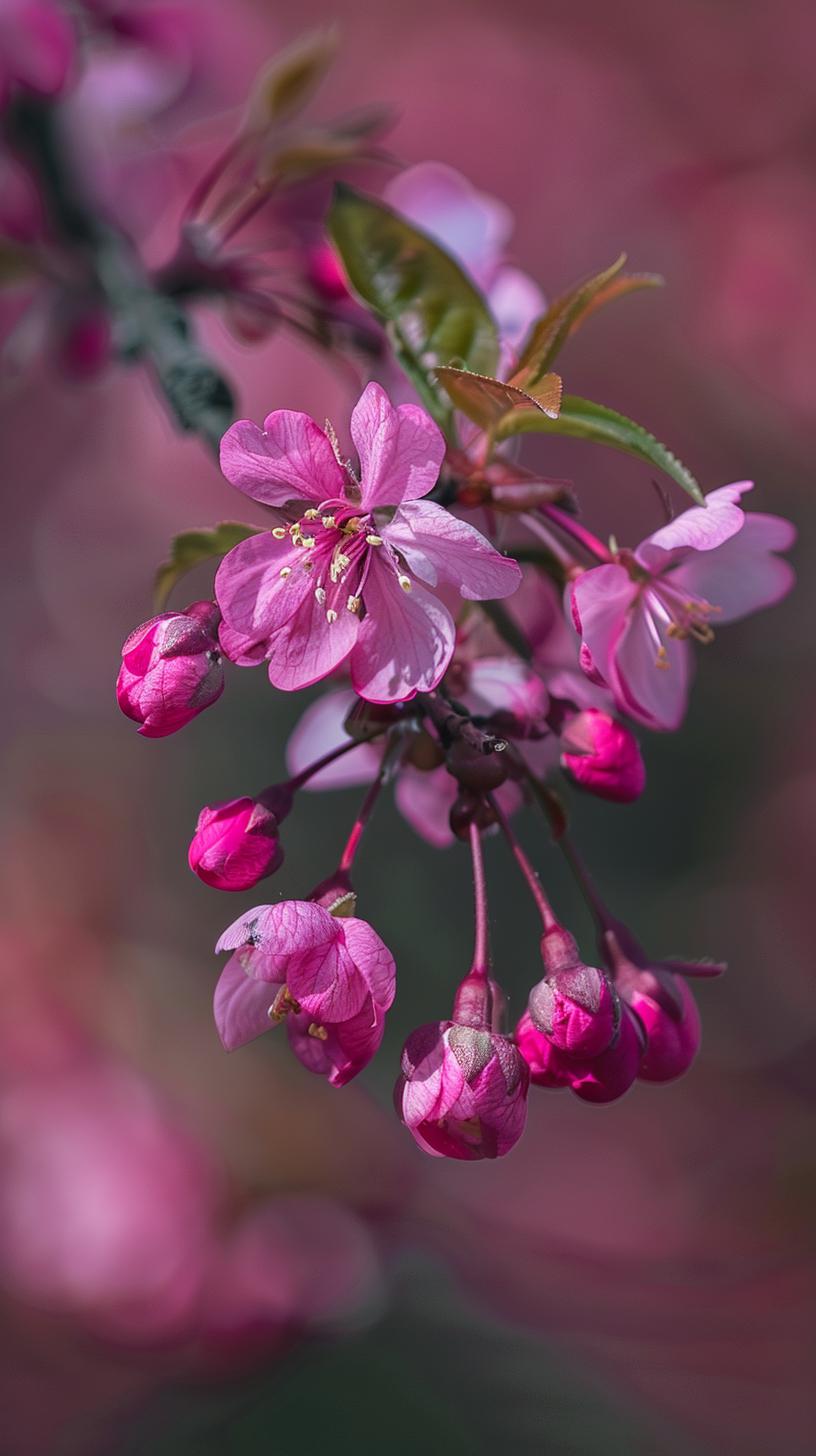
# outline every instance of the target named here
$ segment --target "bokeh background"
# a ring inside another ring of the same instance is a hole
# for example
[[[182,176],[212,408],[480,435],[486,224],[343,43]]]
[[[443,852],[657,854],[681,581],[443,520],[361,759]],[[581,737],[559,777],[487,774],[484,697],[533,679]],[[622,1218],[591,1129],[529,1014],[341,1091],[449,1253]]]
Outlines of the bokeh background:
[[[672,445],[707,488],[748,476],[758,482],[751,506],[797,520],[799,588],[781,607],[725,631],[701,658],[687,725],[677,736],[643,735],[649,792],[628,809],[575,799],[575,829],[615,908],[656,952],[726,958],[728,978],[699,987],[706,1039],[699,1062],[681,1084],[636,1087],[620,1104],[597,1108],[557,1094],[532,1095],[526,1138],[501,1164],[436,1164],[417,1151],[393,1118],[389,1095],[402,1034],[441,1011],[470,951],[468,854],[424,847],[387,803],[360,857],[359,892],[400,967],[399,994],[382,1054],[356,1084],[339,1093],[306,1074],[273,1037],[227,1058],[210,1021],[217,933],[259,894],[226,898],[194,880],[185,850],[200,804],[255,790],[282,775],[285,739],[301,705],[271,694],[262,673],[233,674],[220,707],[164,742],[143,741],[115,709],[113,684],[122,637],[149,613],[152,572],[177,530],[242,513],[202,445],[177,435],[143,374],[114,367],[88,383],[67,379],[44,350],[2,385],[4,645],[0,1116],[5,1241],[1,1259],[4,1449],[11,1456],[168,1453],[440,1452],[620,1456],[800,1455],[813,1449],[813,893],[816,804],[813,534],[816,349],[816,118],[812,82],[816,19],[805,0],[620,0],[617,5],[547,0],[382,0],[188,0],[184,85],[158,97],[146,128],[114,109],[104,125],[87,93],[71,103],[122,219],[157,261],[168,247],[191,177],[189,147],[201,119],[241,104],[260,60],[308,26],[338,20],[344,45],[323,97],[327,115],[351,102],[390,101],[400,114],[388,143],[400,161],[445,160],[514,210],[513,256],[550,294],[627,250],[632,268],[663,272],[669,287],[614,306],[582,333],[562,359],[569,388],[631,414]],[[280,332],[253,349],[237,345],[212,313],[201,326],[250,417],[283,406],[344,420],[350,389],[324,356]],[[551,475],[569,475],[599,531],[635,541],[661,519],[647,469],[577,442],[545,441],[528,447]],[[286,827],[287,859],[273,893],[300,894],[330,866],[357,799],[348,791],[307,797]],[[488,845],[497,965],[517,1008],[536,973],[534,917],[498,843]],[[522,830],[559,908],[590,950],[590,925],[540,826],[532,817]],[[184,1321],[197,1261],[219,1249],[208,1330],[191,1338]]]

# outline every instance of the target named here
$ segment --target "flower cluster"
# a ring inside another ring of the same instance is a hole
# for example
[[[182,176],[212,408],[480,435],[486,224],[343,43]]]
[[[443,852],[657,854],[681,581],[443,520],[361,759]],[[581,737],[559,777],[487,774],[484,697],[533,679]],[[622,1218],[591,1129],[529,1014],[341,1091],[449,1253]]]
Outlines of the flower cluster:
[[[300,282],[320,343],[363,377],[347,433],[288,408],[274,408],[261,425],[243,418],[218,431],[222,475],[255,505],[256,523],[232,523],[179,538],[159,577],[158,613],[126,639],[118,688],[120,706],[148,738],[176,732],[220,698],[227,666],[264,667],[272,688],[289,694],[320,685],[287,744],[288,779],[202,808],[189,850],[189,866],[208,886],[243,893],[275,873],[284,859],[284,823],[301,793],[365,784],[365,796],[339,859],[309,871],[307,897],[259,905],[241,914],[217,943],[230,957],[215,988],[215,1019],[224,1047],[235,1049],[281,1023],[298,1060],[339,1088],[360,1072],[378,1051],[395,993],[395,961],[374,927],[358,916],[351,871],[382,789],[393,784],[398,808],[413,829],[436,850],[463,841],[473,857],[476,928],[472,961],[452,996],[451,1015],[418,1028],[405,1043],[396,1091],[397,1113],[425,1152],[465,1160],[507,1153],[523,1132],[529,1085],[568,1089],[585,1102],[610,1102],[640,1081],[668,1081],[689,1069],[700,1044],[700,1022],[688,981],[724,969],[713,962],[654,960],[605,905],[569,831],[568,795],[580,792],[622,808],[644,794],[647,769],[635,729],[677,731],[687,710],[694,654],[721,626],[781,600],[793,584],[792,568],[779,555],[795,538],[786,520],[743,510],[746,480],[704,492],[687,467],[640,426],[609,408],[567,393],[553,367],[569,337],[605,302],[661,280],[622,272],[624,258],[549,303],[507,255],[512,222],[505,208],[444,166],[423,163],[391,179],[380,198],[338,186],[321,237],[291,210]],[[152,282],[167,300],[211,291],[271,319],[278,306],[260,271],[231,255],[232,241],[283,182],[354,154],[374,122],[342,123],[308,141],[291,133],[287,96],[309,91],[326,66],[327,44],[313,41],[268,72],[232,144],[217,158],[191,198],[178,255]],[[572,485],[525,465],[517,445],[528,432],[589,438],[645,461],[692,498],[683,512],[664,499],[666,519],[634,548],[601,539],[583,522]],[[541,968],[514,1033],[490,954],[483,840],[488,833],[503,837],[541,915]],[[542,814],[596,918],[599,965],[585,964],[573,935],[558,919],[513,824],[526,808]],[[188,566],[217,557],[212,599],[172,612],[166,598]]]

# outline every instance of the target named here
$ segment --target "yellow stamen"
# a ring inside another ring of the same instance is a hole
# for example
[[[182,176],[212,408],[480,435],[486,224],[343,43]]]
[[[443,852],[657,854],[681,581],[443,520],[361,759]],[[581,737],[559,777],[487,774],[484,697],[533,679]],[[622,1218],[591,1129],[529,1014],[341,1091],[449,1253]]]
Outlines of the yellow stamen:
[[[332,609],[328,609],[326,612],[326,622],[330,625],[337,620],[337,614],[336,610]]]
[[[366,543],[371,546],[379,546],[383,544],[383,538],[376,534],[371,533],[366,535]]]
[[[319,512],[316,508],[309,508],[304,513],[303,519],[308,520],[312,520],[317,519]]]
[[[284,579],[288,577],[291,573],[292,568],[288,566],[282,567],[279,573],[280,577]]]
[[[314,594],[317,601],[321,606],[326,602],[326,590],[319,585],[315,590]]]
[[[336,521],[334,516],[330,514],[322,517],[322,525],[327,529],[336,527]]]
[[[328,1038],[328,1030],[323,1026],[312,1022],[308,1029],[308,1035],[321,1041],[326,1041]]]
[[[362,603],[361,597],[353,595],[349,595],[347,602],[347,610],[355,614],[359,613]]]
[[[286,527],[277,527],[272,529],[271,533],[273,537],[278,540],[282,540],[285,539],[288,533]]]
[[[406,575],[402,574],[398,576],[399,586],[407,593],[412,590],[412,584],[410,578]]]

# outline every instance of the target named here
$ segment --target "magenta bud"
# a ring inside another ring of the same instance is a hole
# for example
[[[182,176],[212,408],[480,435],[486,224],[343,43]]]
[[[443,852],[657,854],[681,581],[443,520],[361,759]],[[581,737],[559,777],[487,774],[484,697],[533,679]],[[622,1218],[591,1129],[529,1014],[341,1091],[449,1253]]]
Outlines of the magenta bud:
[[[214,602],[201,601],[193,604],[182,613],[163,613],[142,624],[127,638],[122,650],[122,665],[117,682],[117,697],[121,710],[130,718],[140,724],[139,731],[144,736],[158,738],[177,731],[220,697],[224,686],[222,661],[216,635],[220,615]]]
[[[667,1082],[684,1074],[692,1065],[701,1044],[701,1027],[698,1009],[690,988],[681,977],[673,977],[674,986],[679,1002],[679,1009],[669,1004],[664,996],[659,999],[636,986],[629,993],[628,1000],[644,1027],[647,1039],[647,1048],[642,1060],[638,1075],[643,1080],[654,1082]],[[643,974],[642,983],[647,983],[647,976]]]
[[[420,1147],[433,1156],[468,1160],[491,1159],[505,1155],[516,1144],[524,1128],[529,1077],[527,1066],[517,1047],[508,1038],[491,1031],[448,1021],[424,1025],[409,1036],[402,1053],[402,1071],[395,1089],[396,1110]]]
[[[346,276],[339,258],[333,247],[326,242],[309,251],[307,269],[308,279],[317,294],[328,302],[337,302],[350,299],[350,295]]]
[[[278,837],[279,817],[256,798],[244,797],[202,808],[189,850],[188,861],[191,869],[206,884],[222,890],[237,891],[248,889],[278,869],[283,862],[284,854]]]
[[[634,802],[645,789],[646,773],[638,742],[627,727],[609,715],[596,709],[586,709],[571,716],[561,735],[561,766],[571,779],[582,788],[604,799],[622,803]]]
[[[622,1007],[619,1026],[613,1041],[600,1055],[593,1057],[574,1057],[556,1047],[546,1034],[536,1028],[528,1012],[523,1015],[516,1029],[516,1040],[520,1051],[530,1070],[531,1079],[535,1084],[552,1088],[568,1088],[582,1100],[600,1103],[616,1100],[628,1090],[638,1075],[645,1041],[637,1019],[626,1007]]]
[[[464,789],[477,793],[487,793],[501,786],[507,778],[509,765],[504,753],[492,752],[484,753],[473,747],[461,739],[457,739],[447,753],[447,770],[460,784]]]
[[[541,941],[542,956],[547,974],[531,991],[528,1004],[530,1018],[536,1029],[544,1033],[558,1049],[577,1057],[595,1057],[612,1043],[620,1021],[620,1002],[609,978],[602,971],[581,962],[573,938],[560,925],[545,932]]]

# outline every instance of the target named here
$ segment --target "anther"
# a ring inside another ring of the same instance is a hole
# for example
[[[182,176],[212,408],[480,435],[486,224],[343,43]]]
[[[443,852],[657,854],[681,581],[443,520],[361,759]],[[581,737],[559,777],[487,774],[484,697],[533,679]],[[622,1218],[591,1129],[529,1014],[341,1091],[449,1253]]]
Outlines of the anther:
[[[271,534],[276,540],[281,540],[285,539],[288,533],[286,527],[277,527],[272,529]]]
[[[292,567],[286,566],[280,569],[279,576],[283,579],[288,578],[291,574]]]
[[[367,544],[371,546],[378,546],[383,544],[383,538],[376,534],[368,533],[365,538]]]
[[[313,1022],[308,1026],[308,1035],[313,1038],[322,1041],[328,1040],[328,1032],[326,1027]]]
[[[349,595],[346,606],[347,606],[347,610],[355,614],[359,613],[362,603],[361,597],[353,595]]]
[[[319,512],[317,508],[309,508],[304,513],[303,519],[308,520],[312,520],[317,519]]]
[[[398,577],[398,582],[403,591],[408,592],[412,591],[412,583],[410,579],[407,575],[401,574]]]
[[[328,609],[326,612],[326,622],[330,625],[337,620],[337,614],[336,610],[332,609]]]
[[[328,529],[336,527],[336,520],[334,516],[329,514],[322,517],[322,525]]]
[[[317,601],[321,606],[326,602],[326,592],[324,588],[320,586],[315,588],[314,594]]]

